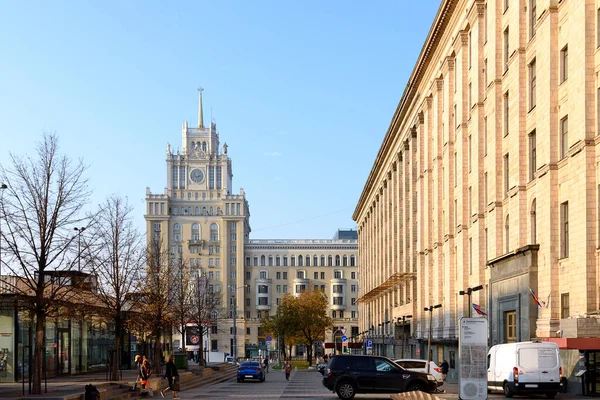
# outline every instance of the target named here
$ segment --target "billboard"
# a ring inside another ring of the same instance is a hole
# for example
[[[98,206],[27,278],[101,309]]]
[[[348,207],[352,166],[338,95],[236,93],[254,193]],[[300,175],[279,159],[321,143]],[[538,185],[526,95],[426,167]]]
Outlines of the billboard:
[[[459,358],[460,362],[459,377],[459,398],[463,400],[478,399],[487,399],[487,354],[488,322],[486,318],[461,318],[459,325]]]

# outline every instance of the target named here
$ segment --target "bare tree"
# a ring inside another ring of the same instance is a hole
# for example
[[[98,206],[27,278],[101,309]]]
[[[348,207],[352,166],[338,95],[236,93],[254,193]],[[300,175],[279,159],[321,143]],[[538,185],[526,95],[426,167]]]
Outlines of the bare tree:
[[[37,157],[21,157],[11,154],[11,166],[0,166],[0,178],[7,186],[0,205],[0,218],[5,226],[1,230],[2,258],[1,263],[2,271],[20,277],[12,286],[12,290],[23,299],[23,304],[35,318],[36,343],[33,370],[33,394],[40,394],[46,319],[50,315],[56,313],[61,304],[70,303],[78,291],[71,288],[72,282],[68,275],[57,273],[71,268],[74,262],[67,259],[73,248],[73,227],[83,223],[83,207],[87,204],[90,194],[84,174],[86,168],[81,160],[75,161],[59,154],[58,139],[55,134],[45,134],[36,149]]]
[[[113,321],[115,330],[114,345],[115,354],[111,364],[111,379],[119,380],[119,368],[121,364],[121,333],[128,321],[129,312],[135,305],[131,293],[138,289],[140,274],[143,270],[145,265],[145,257],[144,238],[136,228],[133,222],[132,208],[125,199],[113,195],[107,198],[104,203],[100,205],[93,224],[89,226],[91,242],[87,245],[85,254],[86,262],[91,271],[98,279],[97,295],[106,317]]]
[[[221,304],[222,296],[218,286],[212,285],[206,275],[196,275],[195,282],[194,295],[192,305],[192,318],[196,324],[199,340],[199,357],[201,365],[206,365],[206,361],[204,357],[204,342],[203,338],[209,334],[212,326],[216,326],[217,322],[218,314]]]
[[[171,289],[176,281],[176,264],[175,251],[171,251],[171,255],[160,238],[154,238],[148,243],[146,253],[146,274],[141,290],[143,301],[143,314],[144,322],[154,339],[154,362],[157,367],[160,365],[161,357],[161,343],[162,337],[166,327],[171,328],[173,321],[173,309],[175,302],[175,297]]]
[[[172,260],[175,270],[175,277],[172,289],[173,301],[173,313],[174,319],[177,324],[177,329],[181,334],[181,347],[185,355],[186,352],[186,342],[185,338],[186,326],[190,320],[192,312],[192,306],[194,298],[194,282],[192,279],[191,270],[180,256]]]

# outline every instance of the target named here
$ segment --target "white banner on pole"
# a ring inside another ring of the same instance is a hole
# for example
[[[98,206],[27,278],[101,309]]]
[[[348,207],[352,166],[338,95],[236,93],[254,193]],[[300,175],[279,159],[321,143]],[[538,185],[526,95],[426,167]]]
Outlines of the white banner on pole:
[[[487,354],[488,322],[486,318],[461,318],[459,326],[459,350],[458,359],[460,360],[459,379],[459,399],[466,400],[476,400],[487,399]]]

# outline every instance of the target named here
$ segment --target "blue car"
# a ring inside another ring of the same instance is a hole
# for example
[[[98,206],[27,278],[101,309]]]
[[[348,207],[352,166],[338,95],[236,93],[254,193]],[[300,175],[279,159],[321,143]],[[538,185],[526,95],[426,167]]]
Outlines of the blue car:
[[[265,381],[265,373],[259,361],[245,361],[240,364],[238,368],[237,377],[237,382],[243,382],[244,380],[255,379],[261,382]]]

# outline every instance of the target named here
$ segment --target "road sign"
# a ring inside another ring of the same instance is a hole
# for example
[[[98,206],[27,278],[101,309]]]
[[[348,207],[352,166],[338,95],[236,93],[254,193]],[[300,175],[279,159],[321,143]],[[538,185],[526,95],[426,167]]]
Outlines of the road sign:
[[[343,336],[344,335],[345,335],[346,330],[344,328],[340,329],[340,330]]]
[[[343,335],[345,336],[342,336],[341,340],[343,341],[341,342],[346,342],[348,340],[347,336]]]
[[[267,335],[266,337],[266,341],[272,341],[272,336],[271,335]]]
[[[371,339],[367,339],[369,340],[366,340],[366,347],[368,348],[372,348],[373,346],[373,341]]]

